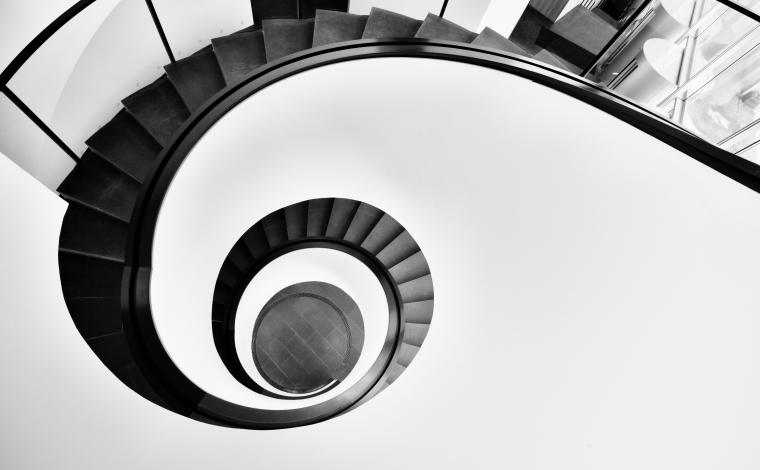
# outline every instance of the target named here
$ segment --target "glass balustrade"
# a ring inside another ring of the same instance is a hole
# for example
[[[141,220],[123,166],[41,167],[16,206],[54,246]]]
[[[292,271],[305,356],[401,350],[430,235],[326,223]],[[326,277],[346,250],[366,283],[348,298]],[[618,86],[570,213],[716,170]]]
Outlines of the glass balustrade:
[[[352,1],[349,12],[366,15],[374,5],[422,19],[427,12],[439,13],[444,6],[445,17],[478,33],[487,27],[508,39],[510,52],[563,72],[587,79],[665,118],[709,142],[760,164],[760,26],[756,12],[760,11],[760,0],[736,1],[737,8],[718,0],[463,0],[408,2],[396,0]],[[6,89],[26,105],[47,135],[57,137],[63,150],[75,157],[84,153],[86,139],[120,110],[120,100],[161,76],[172,55],[179,60],[208,45],[212,39],[252,25],[250,0],[204,0],[196,2],[173,0],[97,0],[83,6],[31,52],[10,76],[4,72]]]

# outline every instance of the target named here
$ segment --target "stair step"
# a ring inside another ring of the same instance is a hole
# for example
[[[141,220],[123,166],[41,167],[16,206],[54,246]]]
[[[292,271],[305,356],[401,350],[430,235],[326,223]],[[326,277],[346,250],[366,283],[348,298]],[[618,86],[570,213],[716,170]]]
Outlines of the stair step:
[[[328,11],[347,12],[349,8],[349,0],[300,0],[299,5],[299,18],[314,18],[319,10]]]
[[[315,18],[314,35],[312,47],[316,47],[329,44],[361,39],[368,19],[368,15],[358,15],[340,12],[325,10],[317,10]]]
[[[398,285],[399,292],[401,296],[402,301],[406,303],[424,300],[429,300],[433,298],[433,287],[431,275],[427,275],[402,284]]]
[[[120,332],[94,338],[87,341],[91,348],[102,362],[111,370],[119,369],[135,362],[129,347],[125,334]]]
[[[267,62],[271,62],[291,54],[310,48],[312,43],[314,28],[314,19],[303,20],[283,19],[275,19],[262,21],[262,26],[265,44]]]
[[[401,284],[408,282],[426,275],[430,273],[428,265],[422,252],[420,251],[396,265],[389,270],[396,283]]]
[[[72,319],[83,338],[88,339],[115,333],[123,331],[121,308],[121,299],[117,297],[110,298],[70,298],[65,300]]]
[[[345,240],[355,244],[360,244],[365,240],[367,236],[379,221],[384,213],[380,210],[370,205],[361,203],[359,206],[344,237]]]
[[[403,373],[406,367],[396,362],[389,367],[386,382],[389,385],[396,381]]]
[[[363,242],[362,247],[374,255],[378,253],[403,232],[403,227],[394,219],[389,214],[384,214]]]
[[[216,282],[213,299],[214,303],[227,306],[232,304],[234,293],[231,287],[227,285],[220,281]],[[212,320],[217,319],[212,316]]]
[[[109,162],[138,181],[144,182],[162,148],[158,143],[136,120],[123,109],[112,119],[85,142],[90,149]]]
[[[419,347],[423,344],[424,340],[428,333],[430,325],[426,324],[405,324],[404,328],[403,341],[406,343]]]
[[[66,250],[84,253],[125,261],[125,247],[127,240],[129,225],[117,219],[75,203],[71,203],[64,217],[60,234],[59,247]]]
[[[137,393],[149,400],[161,406],[169,407],[168,403],[155,391],[136,364],[133,363],[129,365],[112,371],[120,380]]]
[[[525,56],[530,56],[525,50],[515,43],[490,28],[486,27],[472,42],[473,45],[484,47],[488,47],[508,52]]]
[[[256,224],[243,235],[243,240],[253,258],[257,260],[261,259],[269,250],[269,244],[263,228],[261,224]]]
[[[242,272],[231,259],[226,259],[221,268],[218,275],[218,279],[228,286],[234,287],[239,280],[242,276]]]
[[[209,46],[185,58],[169,64],[164,67],[168,78],[174,86],[188,109],[192,112],[196,110],[218,91],[225,87],[225,81],[215,55],[211,47]]]
[[[448,20],[432,14],[428,14],[419,29],[414,36],[417,38],[432,39],[447,40],[468,43],[472,42],[478,35]]]
[[[409,233],[405,231],[403,232],[378,253],[377,257],[386,268],[391,268],[397,264],[420,250],[418,245]]]
[[[425,300],[423,301],[412,302],[403,304],[406,323],[411,323],[428,324],[432,321],[434,302],[434,300]]]
[[[288,206],[284,210],[285,220],[288,240],[297,240],[305,237],[307,232],[308,206],[308,201],[299,203]]]
[[[355,201],[341,198],[336,198],[333,205],[326,231],[326,236],[332,238],[338,238],[342,239],[347,231],[354,216],[358,208],[359,203]]]
[[[230,260],[237,270],[242,273],[248,272],[256,262],[248,250],[244,242],[238,241],[233,247],[228,256]]]
[[[324,236],[330,216],[334,200],[331,198],[325,198],[308,201],[307,237],[320,237]]]
[[[63,293],[65,298],[92,297],[121,297],[121,284],[124,264],[122,263],[67,252],[59,251],[59,267]]]
[[[285,223],[284,212],[280,210],[268,215],[261,221],[267,240],[269,246],[273,249],[287,242],[288,240],[287,228]]]
[[[422,25],[422,21],[384,9],[373,7],[370,12],[362,38],[367,39],[392,38],[413,38]]]
[[[266,55],[262,31],[254,31],[234,34],[223,37],[212,39],[212,46],[226,83],[233,84],[238,82],[262,65],[266,64]]]
[[[163,76],[154,82],[126,98],[122,102],[128,111],[162,146],[166,147],[170,142],[174,134],[181,126],[190,114],[180,95],[166,76]]]
[[[255,24],[261,24],[262,20],[290,18],[298,18],[299,0],[254,0],[252,3],[253,15]]]
[[[404,367],[408,367],[412,361],[419,351],[420,347],[412,344],[406,343],[402,343],[401,347],[400,347],[396,362]]]
[[[93,153],[87,150],[80,161],[57,189],[65,199],[71,200],[106,213],[127,222],[130,220],[132,210],[140,190],[140,184]]]

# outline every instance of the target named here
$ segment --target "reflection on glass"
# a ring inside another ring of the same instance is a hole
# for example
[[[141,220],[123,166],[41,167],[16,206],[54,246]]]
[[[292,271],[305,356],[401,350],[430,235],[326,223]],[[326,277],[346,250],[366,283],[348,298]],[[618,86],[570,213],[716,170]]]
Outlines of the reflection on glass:
[[[693,73],[697,72],[735,43],[758,26],[753,20],[732,10],[726,9],[714,22],[710,24],[702,31],[698,34],[695,49],[693,67]]]
[[[760,47],[757,46],[747,54],[691,96],[686,105],[686,117],[684,124],[695,131],[710,142],[717,143],[737,132],[760,117]]]

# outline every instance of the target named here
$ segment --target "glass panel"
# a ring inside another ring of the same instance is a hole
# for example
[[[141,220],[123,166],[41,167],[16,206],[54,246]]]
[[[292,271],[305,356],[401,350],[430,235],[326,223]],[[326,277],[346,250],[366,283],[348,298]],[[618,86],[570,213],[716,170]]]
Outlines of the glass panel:
[[[692,95],[687,102],[684,124],[710,142],[716,143],[737,132],[760,117],[760,47],[756,46],[746,54]]]
[[[0,147],[0,152],[16,163],[20,167],[55,192],[62,181],[75,165],[74,161],[39,129],[30,119],[3,94],[0,94]]]
[[[759,25],[751,19],[732,10],[724,9],[722,14],[713,22],[706,26],[697,36],[693,62],[693,69],[694,73],[698,72],[708,63],[715,59],[730,47],[745,36]]]
[[[251,0],[153,0],[153,3],[173,53],[176,59],[187,57],[210,43],[210,39],[230,34],[253,24]]]

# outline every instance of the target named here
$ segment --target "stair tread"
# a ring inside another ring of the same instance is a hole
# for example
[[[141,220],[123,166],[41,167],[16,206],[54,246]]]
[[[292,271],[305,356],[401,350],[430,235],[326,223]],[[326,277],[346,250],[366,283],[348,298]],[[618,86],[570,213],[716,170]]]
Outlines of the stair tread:
[[[309,237],[320,237],[324,236],[330,216],[334,200],[329,198],[310,200],[308,203],[307,230],[306,235]]]
[[[379,221],[384,214],[382,211],[373,206],[361,202],[343,238],[345,240],[355,244],[360,244],[365,240],[367,236]]]
[[[125,247],[127,240],[129,225],[117,219],[76,203],[71,203],[65,214],[62,225],[59,242],[59,247],[62,249],[114,259],[121,261],[125,261]]]
[[[212,96],[226,85],[219,65],[211,47],[207,47],[187,57],[167,65],[164,68],[168,78],[174,86],[185,104],[191,112],[196,110]]]
[[[307,231],[308,209],[308,203],[306,201],[288,206],[284,210],[285,220],[288,240],[297,240],[306,237]]]
[[[381,8],[373,7],[370,12],[362,38],[367,39],[390,38],[412,38],[417,32],[422,24],[422,21]]]
[[[191,114],[179,94],[167,77],[163,76],[157,80],[121,101],[130,114],[164,147],[169,144],[174,134]]]
[[[397,264],[420,250],[419,246],[408,232],[404,231],[377,254],[377,258],[388,268],[391,268]]]
[[[95,208],[124,221],[129,221],[134,204],[139,194],[140,185],[128,176],[88,150],[74,169],[59,186],[58,190],[64,198]]]
[[[529,55],[526,51],[514,42],[493,30],[493,29],[486,27],[472,42],[473,45],[497,49],[516,54],[527,56]]]
[[[361,246],[372,254],[377,254],[404,231],[403,227],[394,219],[386,213],[381,218],[366,237]]]
[[[332,208],[326,232],[326,236],[332,238],[343,238],[358,207],[359,203],[356,201],[340,198],[336,198]]]
[[[405,303],[423,300],[429,300],[433,298],[433,292],[432,275],[427,275],[398,285],[398,289],[402,300]]]
[[[468,43],[472,42],[477,36],[477,34],[451,21],[432,14],[428,14],[414,37],[418,38],[447,40]]]
[[[426,300],[414,302],[411,302],[403,304],[405,319],[407,323],[429,324],[432,320],[434,303],[434,300]]]
[[[267,61],[271,62],[291,54],[311,48],[314,30],[314,19],[301,20],[293,19],[273,19],[262,21],[262,27],[264,38]]]
[[[259,259],[266,255],[269,250],[269,244],[263,228],[261,224],[256,224],[243,235],[243,240],[249,252],[254,259]]]
[[[259,31],[236,33],[228,36],[212,39],[212,45],[225,80],[229,84],[237,83],[256,69],[266,63],[266,55],[264,43],[263,32]]]
[[[391,275],[398,284],[402,284],[424,276],[430,273],[428,265],[422,251],[419,251],[396,265],[389,270]]]
[[[119,297],[121,293],[121,283],[124,264],[122,263],[65,252],[59,251],[59,266],[62,288],[65,298],[96,298]]]
[[[162,148],[160,144],[126,111],[122,110],[112,119],[85,142],[90,149],[138,181],[143,182],[147,177],[154,163]]]
[[[317,10],[315,18],[314,34],[312,47],[316,47],[329,44],[354,40],[361,39],[368,19],[368,15],[357,15],[348,13],[325,10]]]
[[[429,324],[416,324],[406,323],[404,329],[403,342],[415,346],[420,347],[423,343],[428,333],[430,326]]]
[[[66,303],[72,319],[83,338],[89,339],[120,332],[123,330],[121,310],[121,298],[67,298]]]
[[[121,332],[111,334],[94,338],[87,341],[89,345],[98,357],[108,368],[112,370],[124,367],[135,362],[129,346],[125,334]]]
[[[288,236],[283,210],[280,210],[266,216],[261,222],[269,246],[273,249],[287,242]]]

